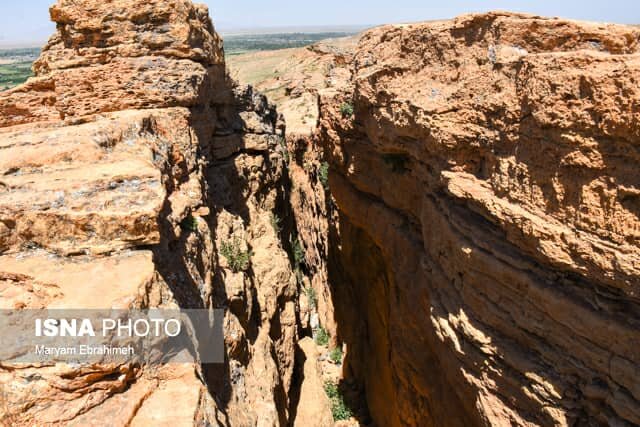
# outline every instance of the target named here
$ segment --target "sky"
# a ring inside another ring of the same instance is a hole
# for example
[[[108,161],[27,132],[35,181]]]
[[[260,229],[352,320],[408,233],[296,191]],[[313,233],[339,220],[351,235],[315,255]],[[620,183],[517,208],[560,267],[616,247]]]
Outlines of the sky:
[[[508,10],[533,13],[542,15],[603,22],[633,23],[640,24],[640,3],[636,0],[510,0],[490,1],[448,0],[429,1],[423,0],[318,0],[314,1],[294,0],[204,0],[208,4],[216,27],[223,33],[249,29],[264,30],[275,27],[333,26],[370,26],[387,23],[414,22],[428,20],[449,18],[465,13],[492,10]],[[49,21],[48,8],[55,0],[28,0],[16,1],[0,0],[0,46],[38,45],[44,43],[55,27]]]

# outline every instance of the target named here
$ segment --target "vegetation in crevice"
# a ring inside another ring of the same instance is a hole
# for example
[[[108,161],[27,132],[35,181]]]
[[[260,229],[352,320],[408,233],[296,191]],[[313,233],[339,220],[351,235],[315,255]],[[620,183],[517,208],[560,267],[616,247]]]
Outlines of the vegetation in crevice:
[[[230,267],[233,272],[247,271],[250,265],[250,260],[252,255],[251,251],[242,249],[242,241],[236,237],[231,240],[222,242],[220,252],[226,259]]]
[[[293,242],[292,246],[294,261],[295,268],[300,268],[305,262],[305,256],[303,247],[298,238],[296,237]]]
[[[352,103],[349,102],[345,102],[340,105],[340,112],[343,118],[348,119],[346,118],[351,118],[354,114],[354,107]]]
[[[318,176],[320,181],[325,189],[326,190],[330,189],[329,188],[329,165],[326,161],[321,164],[318,172]]]
[[[279,235],[282,230],[281,224],[282,220],[281,219],[277,214],[273,213],[271,213],[270,222],[273,229],[276,234]]]
[[[190,215],[181,221],[180,226],[183,231],[187,231],[196,232],[198,231],[198,218],[191,215]]]
[[[338,421],[347,420],[353,416],[352,412],[347,405],[341,392],[338,386],[335,382],[329,381],[324,382],[324,388],[325,392],[331,403],[331,409],[334,421]]]
[[[329,356],[330,360],[337,364],[341,364],[342,362],[343,355],[342,346],[337,346],[330,351]]]
[[[324,346],[328,345],[329,341],[329,335],[327,331],[322,326],[318,326],[314,331],[314,339],[316,344],[320,346]]]
[[[314,288],[310,286],[309,286],[305,288],[305,294],[308,301],[308,305],[312,311],[317,309],[317,296]]]

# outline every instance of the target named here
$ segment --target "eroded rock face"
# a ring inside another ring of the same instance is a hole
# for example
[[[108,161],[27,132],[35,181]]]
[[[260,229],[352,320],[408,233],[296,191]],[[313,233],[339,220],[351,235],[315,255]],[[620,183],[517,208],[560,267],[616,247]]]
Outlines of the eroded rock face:
[[[98,364],[91,366],[0,366],[1,421],[15,425],[287,425],[289,417],[289,396],[297,335],[296,280],[279,235],[270,225],[271,212],[282,200],[283,156],[275,149],[284,132],[282,120],[264,97],[227,79],[221,42],[209,20],[207,8],[183,1],[58,1],[50,10],[58,28],[35,65],[36,76],[20,87],[0,94],[0,304],[5,309],[52,308],[225,308],[226,364],[218,365],[121,366]],[[247,267],[237,271],[219,250],[229,241],[252,253]]]
[[[0,123],[4,127],[24,123],[76,118],[92,114],[145,108],[205,106],[212,95],[211,91],[224,76],[224,60],[221,40],[213,29],[206,7],[183,1],[154,0],[146,2],[117,1],[113,2],[71,1],[60,1],[51,7],[51,16],[59,31],[50,39],[34,66],[36,77],[5,95],[0,105],[2,116]]]
[[[371,417],[384,426],[557,425],[635,425],[640,423],[639,336],[640,239],[638,123],[639,31],[631,27],[582,23],[503,13],[464,16],[453,21],[381,27],[365,33],[356,52],[351,80],[321,96],[320,137],[331,163],[330,186],[340,212],[340,222],[333,229],[329,268],[340,335],[348,342],[347,370],[365,384]],[[352,118],[344,107],[350,103],[356,111]]]

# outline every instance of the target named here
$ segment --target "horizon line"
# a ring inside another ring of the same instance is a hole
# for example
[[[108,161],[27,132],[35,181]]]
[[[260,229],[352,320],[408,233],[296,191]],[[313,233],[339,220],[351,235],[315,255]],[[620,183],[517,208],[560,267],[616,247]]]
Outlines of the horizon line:
[[[343,24],[291,25],[270,25],[252,26],[228,25],[224,23],[218,24],[212,19],[214,27],[217,33],[223,37],[228,36],[251,35],[281,34],[302,33],[335,32],[353,32],[343,30],[356,30],[355,33],[368,29],[385,25],[406,24],[447,20],[466,14],[441,19],[423,20],[411,22],[394,22],[363,24]],[[0,49],[41,48],[45,45],[50,37],[55,34],[55,30],[49,36],[41,40],[30,40],[14,41],[0,40]],[[560,19],[572,21],[587,22],[602,24],[640,26],[640,24],[589,20],[570,18],[559,16],[547,16],[524,12],[516,12],[497,9],[490,12],[501,12],[521,14],[536,16],[543,18]],[[479,12],[471,12],[468,14],[474,14]]]
[[[236,26],[216,25],[214,21],[214,27],[217,33],[223,36],[252,35],[279,34],[306,33],[310,34],[321,32],[342,32],[347,33],[355,31],[356,32],[384,24],[357,24],[341,25],[331,24],[309,25],[278,25],[271,26],[267,25],[263,26]],[[6,49],[35,48],[41,48],[48,42],[48,38],[40,40],[6,41],[0,39],[0,49]]]

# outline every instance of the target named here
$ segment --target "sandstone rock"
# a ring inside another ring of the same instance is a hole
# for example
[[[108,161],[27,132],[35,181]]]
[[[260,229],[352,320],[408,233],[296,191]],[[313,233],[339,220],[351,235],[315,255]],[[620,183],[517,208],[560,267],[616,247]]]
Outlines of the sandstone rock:
[[[325,393],[318,361],[319,354],[316,346],[312,339],[308,337],[299,341],[298,345],[304,357],[303,373],[304,379],[300,392],[300,398],[294,426],[310,427],[315,426],[321,427],[333,425],[333,418],[329,399]]]
[[[330,346],[347,342],[343,367],[326,362],[332,381],[344,373],[348,391],[365,396],[375,424],[387,426],[559,425],[640,425],[638,310],[640,219],[637,163],[639,31],[632,27],[584,23],[505,13],[464,16],[451,21],[387,26],[367,31],[354,49],[353,40],[313,45],[277,62],[280,75],[259,84],[272,92],[294,132],[286,137],[281,117],[265,97],[226,78],[223,48],[204,7],[185,1],[60,0],[50,10],[58,29],[35,64],[36,78],[0,95],[0,307],[8,309],[142,307],[224,308],[226,360],[222,365],[139,366],[98,363],[91,366],[0,366],[0,420],[13,425],[207,425],[246,426],[333,425],[312,340],[302,339],[304,383],[294,376],[299,331],[319,322],[333,337]],[[295,238],[303,249],[304,274],[291,271]],[[223,248],[233,244],[246,261],[238,265]],[[317,301],[302,301],[302,287],[314,289]],[[331,163],[329,184],[325,183],[325,159]],[[354,419],[336,425],[357,425]]]
[[[313,135],[303,135],[289,134],[288,139],[288,150],[292,153],[289,165],[289,173],[294,189],[290,195],[290,202],[296,222],[299,242],[304,251],[305,268],[309,277],[304,285],[305,291],[304,303],[309,306],[312,321],[309,325],[312,329],[319,326],[312,320],[317,319],[323,328],[327,330],[335,345],[338,339],[330,287],[328,282],[327,263],[329,252],[329,224],[337,219],[331,207],[332,202],[329,190],[321,180],[320,175],[323,168],[327,166],[323,161],[322,152]],[[311,297],[314,301],[308,301]]]
[[[222,84],[219,79],[224,78],[224,61],[221,40],[213,29],[206,7],[193,5],[189,0],[167,2],[162,0],[146,1],[120,1],[104,3],[87,0],[79,1],[60,1],[51,7],[51,17],[58,26],[58,33],[51,38],[34,66],[36,77],[5,94],[0,102],[0,126],[83,117],[92,114],[132,109],[204,105],[214,84]]]
[[[195,5],[187,0],[181,0],[169,2],[161,0],[141,1],[120,0],[107,2],[60,0],[50,8],[51,19],[58,25],[59,32],[50,39],[42,55],[36,63],[35,69],[37,74],[48,73],[54,70],[72,68],[94,64],[110,63],[112,59],[149,56],[160,56],[187,59],[207,65],[223,64],[222,43],[220,38],[214,30],[209,18],[208,9],[202,5]]]
[[[254,85],[258,90],[269,94],[269,99],[277,105],[279,111],[285,118],[288,136],[307,136],[315,132],[319,112],[317,98],[318,91],[331,87],[338,76],[349,76],[347,65],[350,62],[359,37],[351,36],[323,41],[307,47],[259,52],[230,56],[228,65],[233,77],[242,83]]]
[[[226,78],[222,46],[205,9],[186,0],[117,1],[59,0],[50,10],[57,29],[34,66],[36,76],[23,85],[0,94],[0,306],[11,309],[50,308],[224,308],[227,357],[223,365],[96,365],[0,366],[0,420],[13,425],[288,425],[297,329],[297,287],[289,259],[277,232],[269,224],[270,213],[287,197],[282,193],[284,173],[283,156],[273,149],[284,135],[283,122],[265,97]],[[252,252],[247,270],[234,273],[218,249],[223,241],[234,235],[244,238],[243,247]],[[222,136],[238,142],[226,148]]]
[[[75,309],[100,309],[104,308],[123,309],[144,307],[148,289],[154,281],[154,270],[151,251],[142,251],[126,252],[103,258],[79,257],[67,258],[53,256],[43,250],[37,250],[22,253],[0,256],[0,271],[5,272],[4,281],[9,286],[3,287],[1,305],[2,309],[24,308]]]
[[[379,425],[634,425],[640,422],[640,396],[637,392],[638,299],[640,248],[638,244],[639,214],[635,200],[640,177],[637,170],[637,95],[639,31],[633,27],[584,23],[505,13],[490,13],[431,23],[386,26],[364,33],[355,55],[352,77],[321,94],[320,139],[331,162],[330,185],[341,215],[331,247],[329,268],[339,332],[351,346],[345,369],[364,384],[372,417]],[[354,105],[355,117],[345,117],[339,110],[346,102]]]

